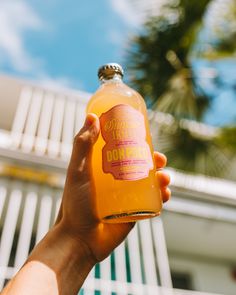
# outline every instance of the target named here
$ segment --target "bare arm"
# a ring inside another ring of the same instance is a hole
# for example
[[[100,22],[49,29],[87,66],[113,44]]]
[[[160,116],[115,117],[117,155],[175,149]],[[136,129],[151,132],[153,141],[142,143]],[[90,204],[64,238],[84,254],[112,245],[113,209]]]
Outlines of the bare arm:
[[[52,295],[61,294],[65,295],[76,294],[82,285],[87,275],[94,265],[95,263],[87,249],[83,244],[73,240],[66,234],[64,229],[60,225],[56,225],[35,248],[25,264],[15,277],[10,282],[2,294],[5,295],[13,295],[17,294],[28,295]]]
[[[99,134],[100,128],[98,118],[94,115],[88,115],[84,126],[76,137],[74,143],[71,159],[68,169],[66,182],[63,195],[62,203],[56,223],[43,239],[34,249],[24,265],[3,291],[1,295],[73,295],[77,294],[89,272],[95,264],[108,256],[125,238],[134,225],[134,223],[115,224],[104,224],[99,221],[94,210],[94,204],[90,173],[90,160],[92,148]],[[160,183],[163,201],[167,201],[170,196],[170,190],[166,187],[169,183],[169,176],[159,170],[156,174],[157,179]],[[154,153],[157,168],[164,168],[166,161],[165,156],[159,153]]]

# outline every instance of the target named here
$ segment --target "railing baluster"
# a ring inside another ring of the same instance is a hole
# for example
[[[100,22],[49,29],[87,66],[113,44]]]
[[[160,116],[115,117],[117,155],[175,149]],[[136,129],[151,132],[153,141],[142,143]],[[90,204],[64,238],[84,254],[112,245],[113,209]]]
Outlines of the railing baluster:
[[[50,225],[51,216],[52,204],[52,197],[50,193],[50,190],[45,190],[42,195],[40,207],[38,222],[36,237],[36,244],[42,239],[49,229]]]
[[[152,241],[152,236],[151,229],[150,220],[144,220],[139,222],[140,237],[143,256],[143,262],[145,278],[145,283],[152,286],[154,285],[158,285],[157,272],[156,274],[155,258],[153,246]],[[151,295],[151,290],[150,293]]]
[[[26,121],[27,120],[28,112],[32,96],[32,88],[30,87],[23,87],[20,94],[19,101],[17,107],[16,112],[13,123],[11,132],[12,140],[12,144],[14,148],[18,148],[21,142]]]
[[[109,291],[105,292],[103,292],[103,295],[111,295],[111,286],[109,286],[109,283],[111,279],[111,263],[110,256],[108,257],[100,263],[100,271],[101,285],[102,289],[104,287],[102,286],[104,282],[102,281],[104,280],[106,281],[107,289],[109,289]]]
[[[86,105],[85,103],[77,102],[76,109],[75,121],[74,134],[75,135],[77,134],[83,125],[86,113],[85,114],[86,110]]]
[[[61,152],[61,157],[65,159],[68,159],[70,155],[71,151],[72,144],[73,140],[75,119],[75,108],[76,104],[75,101],[69,100],[67,100],[66,105],[64,118],[63,127],[62,137]]]
[[[161,218],[159,217],[159,218],[154,220],[151,222],[152,226],[153,238],[153,244],[155,248],[156,251],[157,263],[160,276],[161,284],[164,287],[168,288],[172,288],[172,283],[170,270],[166,244],[165,239],[165,237],[163,225]]]
[[[21,203],[22,195],[22,188],[20,183],[18,182],[14,182],[12,187],[11,189],[10,198],[7,210],[6,216],[3,227],[0,244],[0,260],[1,266],[6,267],[7,267],[9,262],[12,246],[18,218]],[[4,283],[4,279],[0,277],[0,291],[2,288]]]
[[[38,124],[39,117],[41,109],[41,105],[43,96],[43,91],[39,89],[38,90],[34,90],[33,93],[31,102],[29,110],[25,128],[24,133],[22,140],[22,150],[26,152],[30,152],[33,148],[36,136],[36,132]]]
[[[32,185],[28,187],[28,191],[26,194],[25,199],[26,197],[23,215],[21,224],[19,236],[15,260],[14,267],[18,269],[24,263],[28,256],[32,234],[33,225],[37,202],[37,187]]]
[[[53,109],[52,121],[51,126],[49,138],[48,147],[48,154],[52,157],[57,157],[59,153],[60,149],[61,141],[62,128],[64,112],[65,98],[64,96],[57,96],[55,100],[55,106]]]
[[[0,182],[0,220],[1,218],[1,217],[3,210],[6,199],[7,193],[8,180],[1,179]]]
[[[90,272],[87,278],[87,280],[88,278],[90,282],[89,285],[89,290],[88,288],[84,288],[83,291],[83,295],[94,295],[95,289],[94,291],[95,287],[94,281],[95,277],[95,267],[93,267],[93,268]]]
[[[138,229],[138,225],[135,226],[135,227],[128,236],[127,243],[128,241],[128,248],[130,264],[131,277],[131,281],[138,284],[141,283],[143,283],[141,269],[141,261],[140,254],[141,254],[139,246]]]
[[[46,92],[45,97],[44,95],[42,110],[40,115],[39,124],[36,140],[35,145],[35,152],[40,155],[41,155],[45,154],[48,142],[49,131],[50,129],[50,124],[52,119],[52,115],[54,99],[54,95],[50,92]]]
[[[134,295],[135,294],[140,291],[140,287],[139,286],[137,291],[136,287],[138,283],[139,285],[143,284],[141,268],[141,253],[139,245],[138,228],[138,224],[137,224],[128,236],[127,240],[129,257],[130,268],[131,276],[131,282],[135,284],[132,286],[133,290],[132,290]]]
[[[127,282],[126,262],[125,251],[125,243],[123,242],[116,248],[114,252],[115,260],[115,269],[116,281],[123,282]],[[117,295],[121,295],[127,292],[126,288],[125,290],[125,285],[121,288],[117,288],[116,293]],[[121,286],[120,284],[119,286]]]

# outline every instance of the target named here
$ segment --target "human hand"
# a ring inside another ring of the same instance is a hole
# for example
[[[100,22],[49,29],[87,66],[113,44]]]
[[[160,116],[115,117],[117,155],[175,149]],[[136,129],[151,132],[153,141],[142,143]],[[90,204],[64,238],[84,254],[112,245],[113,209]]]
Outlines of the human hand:
[[[87,254],[94,264],[102,260],[106,257],[123,241],[134,225],[136,223],[107,224],[100,221],[97,216],[95,209],[95,204],[90,167],[91,155],[93,146],[97,139],[100,131],[100,126],[98,117],[93,114],[89,114],[83,127],[75,138],[71,158],[68,169],[61,208],[56,222],[71,239],[86,250]],[[170,180],[168,175],[161,170],[166,164],[166,158],[162,153],[155,152],[154,157],[157,169],[156,175],[156,179],[160,184],[161,195],[164,203],[170,198],[170,191],[167,187]]]
[[[53,227],[33,250],[24,265],[3,291],[5,295],[15,295],[22,294],[29,295],[33,294],[37,295],[66,294],[77,294],[89,272],[96,263],[102,260],[110,254],[112,250],[120,244],[125,238],[134,225],[134,223],[109,224],[103,223],[98,219],[95,209],[95,203],[90,168],[92,148],[100,132],[99,120],[97,116],[92,114],[88,115],[84,126],[75,138],[71,159],[69,164],[62,202],[56,223]],[[166,157],[162,154],[155,152],[154,157],[157,166],[156,179],[160,184],[160,188],[163,202],[167,201],[170,196],[170,190],[166,187],[169,183],[169,176],[160,170],[166,163]]]

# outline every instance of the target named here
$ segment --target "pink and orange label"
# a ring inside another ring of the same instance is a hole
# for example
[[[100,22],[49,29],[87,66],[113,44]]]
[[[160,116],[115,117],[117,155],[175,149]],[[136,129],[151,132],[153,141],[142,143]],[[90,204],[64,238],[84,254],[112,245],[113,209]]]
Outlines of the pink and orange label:
[[[102,151],[103,171],[106,173],[111,173],[116,180],[136,180],[144,178],[148,176],[150,170],[153,169],[153,161],[149,146],[146,141],[146,132],[144,118],[142,114],[132,107],[128,105],[121,104],[114,107],[105,113],[102,114],[100,118],[101,128],[101,133],[103,138],[106,143]]]

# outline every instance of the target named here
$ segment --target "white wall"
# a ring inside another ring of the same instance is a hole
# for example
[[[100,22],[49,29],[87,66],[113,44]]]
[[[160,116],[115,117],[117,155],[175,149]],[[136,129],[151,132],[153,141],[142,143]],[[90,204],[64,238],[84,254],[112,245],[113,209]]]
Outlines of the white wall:
[[[229,262],[222,262],[208,261],[201,258],[179,256],[175,253],[174,255],[170,253],[170,266],[172,271],[177,272],[184,273],[188,273],[192,277],[193,287],[195,290],[200,291],[209,292],[227,295],[236,295],[236,280],[234,280],[231,273],[232,273],[233,264]]]

